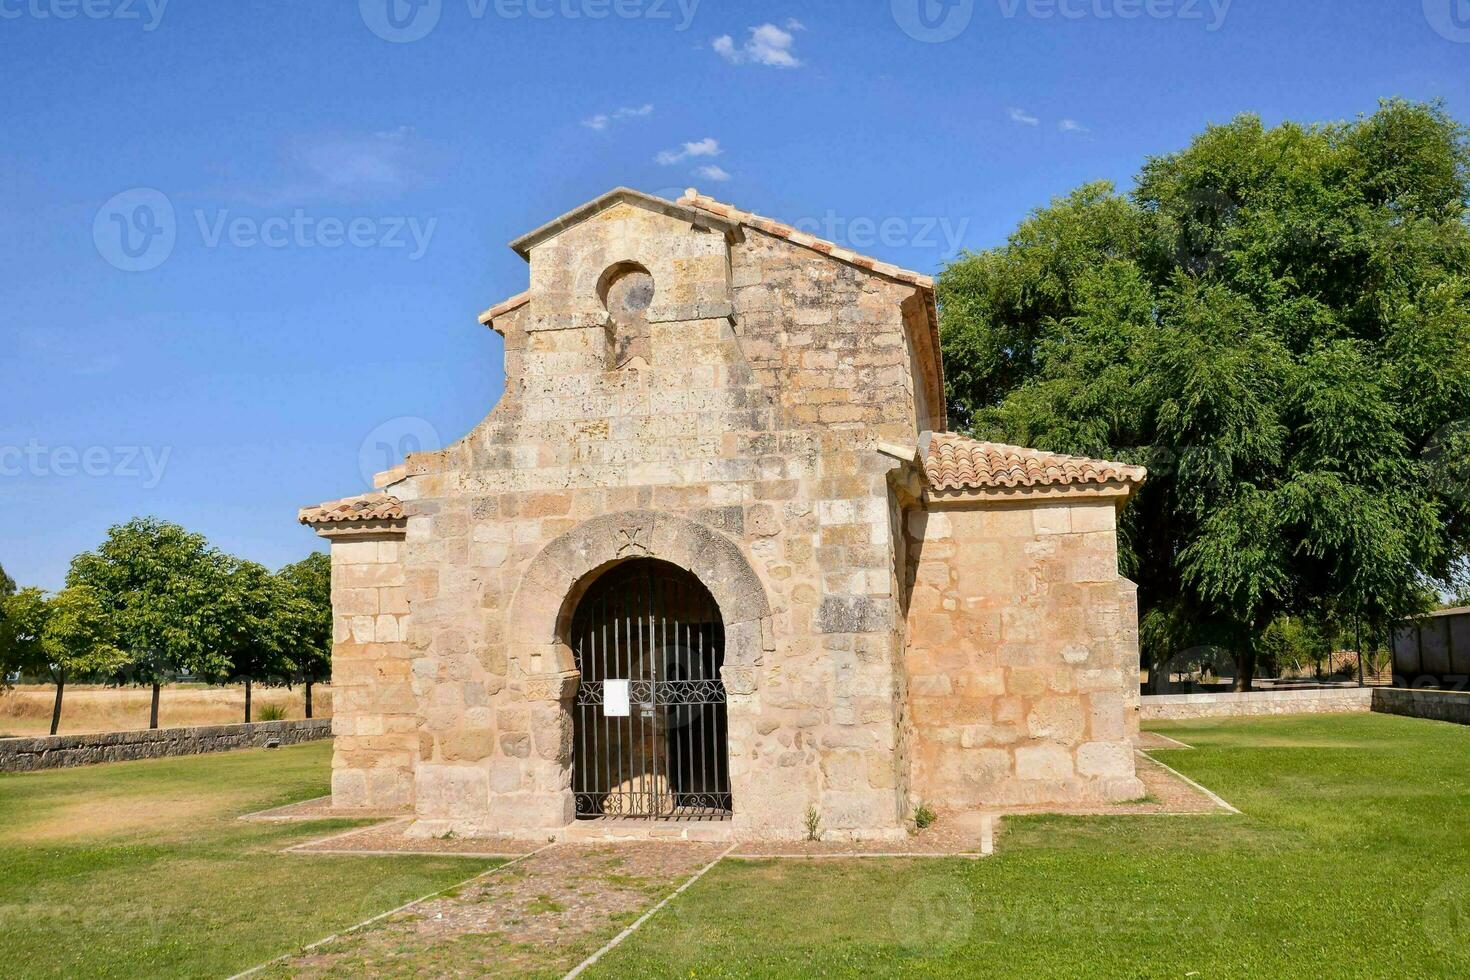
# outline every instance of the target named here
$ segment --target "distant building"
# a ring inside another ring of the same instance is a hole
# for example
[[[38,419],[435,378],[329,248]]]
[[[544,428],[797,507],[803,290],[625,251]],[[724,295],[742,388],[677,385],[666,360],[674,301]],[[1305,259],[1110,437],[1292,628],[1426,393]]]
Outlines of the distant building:
[[[1393,634],[1394,680],[1396,684],[1417,687],[1431,686],[1461,690],[1470,687],[1470,606],[1441,610],[1400,624]]]

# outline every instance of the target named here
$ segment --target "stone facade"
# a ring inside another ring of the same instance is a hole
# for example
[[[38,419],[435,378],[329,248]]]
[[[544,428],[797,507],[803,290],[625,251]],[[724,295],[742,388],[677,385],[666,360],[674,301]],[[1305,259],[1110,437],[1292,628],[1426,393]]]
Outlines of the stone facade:
[[[332,787],[337,807],[414,806],[419,834],[560,835],[573,823],[571,704],[580,680],[568,630],[580,597],[605,570],[633,558],[654,558],[691,572],[715,600],[723,625],[732,832],[745,837],[799,837],[809,807],[829,833],[858,838],[900,836],[917,801],[945,807],[1138,797],[1126,735],[1136,724],[1137,645],[1132,593],[1117,573],[1113,515],[1143,471],[932,435],[945,426],[933,282],[692,193],[674,203],[619,189],[512,243],[530,264],[530,290],[481,316],[505,341],[507,392],[485,421],[461,441],[380,476],[378,492],[302,511],[302,520],[333,540],[337,752]]]

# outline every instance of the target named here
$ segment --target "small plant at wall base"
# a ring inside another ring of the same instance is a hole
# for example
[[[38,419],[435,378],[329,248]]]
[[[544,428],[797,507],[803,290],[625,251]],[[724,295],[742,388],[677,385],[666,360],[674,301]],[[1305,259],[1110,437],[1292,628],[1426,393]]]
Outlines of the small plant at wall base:
[[[267,703],[260,706],[257,713],[258,720],[262,722],[282,721],[286,719],[286,710],[284,706],[272,703]]]
[[[809,806],[805,812],[804,823],[807,840],[815,842],[821,839],[820,825],[821,821],[820,814],[814,806]]]
[[[915,808],[914,815],[914,822],[918,830],[923,830],[935,823],[938,818],[937,813],[927,804],[921,803]]]

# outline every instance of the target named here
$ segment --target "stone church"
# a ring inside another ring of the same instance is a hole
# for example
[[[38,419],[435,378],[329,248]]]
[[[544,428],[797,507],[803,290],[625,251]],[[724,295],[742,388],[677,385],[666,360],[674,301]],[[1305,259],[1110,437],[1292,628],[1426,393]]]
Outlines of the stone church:
[[[1143,794],[1134,769],[1138,674],[1135,586],[1119,575],[1115,516],[1146,475],[1133,466],[975,441],[947,431],[934,281],[690,191],[674,202],[618,188],[511,243],[529,265],[529,289],[483,312],[479,321],[505,338],[506,393],[466,438],[379,476],[375,492],[304,509],[299,519],[331,542],[335,628],[333,796],[337,807],[413,810],[413,833],[565,838],[604,828],[674,837],[689,826],[745,838],[800,838],[810,809],[830,836],[873,840],[903,835],[920,802],[939,810],[1130,800]]]

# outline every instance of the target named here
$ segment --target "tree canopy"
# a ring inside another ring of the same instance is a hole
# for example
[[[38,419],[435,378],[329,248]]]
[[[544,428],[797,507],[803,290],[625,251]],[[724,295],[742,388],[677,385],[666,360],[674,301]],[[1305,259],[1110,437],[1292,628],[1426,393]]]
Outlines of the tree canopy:
[[[228,671],[226,623],[227,611],[219,598],[226,595],[230,560],[208,544],[205,537],[153,518],[139,518],[110,529],[107,538],[96,551],[83,553],[73,560],[67,579],[68,588],[86,587],[97,597],[112,625],[116,646],[126,653],[126,671],[139,682],[158,686],[179,671],[205,678],[219,677]]]
[[[1151,476],[1125,514],[1122,531],[1125,571],[1139,581],[1145,650],[1154,664],[1181,646],[1214,642],[1240,652],[1246,684],[1257,645],[1271,622],[1293,612],[1361,618],[1378,630],[1429,603],[1432,582],[1447,582],[1470,545],[1470,236],[1466,221],[1470,166],[1466,130],[1439,106],[1388,101],[1372,115],[1346,124],[1266,126],[1253,115],[1209,128],[1181,152],[1149,159],[1128,195],[1103,182],[1084,186],[1031,214],[1001,248],[963,255],[939,277],[944,351],[953,418],[978,436],[1051,450],[1144,463]]]

